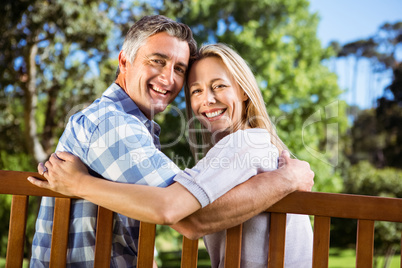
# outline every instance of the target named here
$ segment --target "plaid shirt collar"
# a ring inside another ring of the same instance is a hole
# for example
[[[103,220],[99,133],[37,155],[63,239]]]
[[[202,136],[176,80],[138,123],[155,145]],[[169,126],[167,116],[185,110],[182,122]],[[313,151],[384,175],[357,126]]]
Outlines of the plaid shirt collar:
[[[154,121],[148,119],[124,90],[124,89],[114,82],[102,95],[107,98],[113,101],[116,105],[121,107],[126,113],[132,115],[136,117],[146,126],[150,133],[152,133],[158,137],[159,137],[161,130],[160,126]]]

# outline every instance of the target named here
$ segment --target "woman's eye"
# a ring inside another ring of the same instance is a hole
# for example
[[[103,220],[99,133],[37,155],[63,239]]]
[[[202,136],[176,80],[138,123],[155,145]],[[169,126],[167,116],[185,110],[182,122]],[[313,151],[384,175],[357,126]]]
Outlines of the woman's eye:
[[[196,89],[191,91],[191,95],[197,94],[198,93],[202,91],[198,89]]]
[[[223,88],[227,86],[223,84],[220,84],[213,87],[215,89]]]

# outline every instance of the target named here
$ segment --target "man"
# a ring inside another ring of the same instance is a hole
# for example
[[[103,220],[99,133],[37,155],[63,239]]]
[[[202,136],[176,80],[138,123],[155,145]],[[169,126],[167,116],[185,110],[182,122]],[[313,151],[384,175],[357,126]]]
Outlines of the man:
[[[92,171],[109,180],[128,183],[165,187],[173,183],[173,178],[179,171],[172,161],[159,150],[159,126],[152,121],[154,114],[164,111],[182,89],[190,58],[196,54],[196,44],[188,27],[162,16],[149,16],[141,19],[130,28],[119,56],[119,71],[116,81],[89,107],[71,117],[65,131],[60,139],[57,150],[70,152],[78,156]],[[194,238],[233,226],[259,213],[289,193],[298,190],[310,190],[313,184],[312,180],[313,174],[307,163],[285,157],[283,167],[273,172],[255,176],[252,180],[234,189],[214,203],[185,219],[173,227],[186,236]],[[68,267],[93,267],[96,218],[96,206],[84,200],[72,201],[70,233],[67,257]],[[116,213],[114,224],[111,267],[136,267],[136,249],[138,234],[139,222]],[[48,266],[53,215],[54,198],[43,198],[36,225],[36,233],[33,241],[31,267]],[[237,207],[229,211],[228,207]]]

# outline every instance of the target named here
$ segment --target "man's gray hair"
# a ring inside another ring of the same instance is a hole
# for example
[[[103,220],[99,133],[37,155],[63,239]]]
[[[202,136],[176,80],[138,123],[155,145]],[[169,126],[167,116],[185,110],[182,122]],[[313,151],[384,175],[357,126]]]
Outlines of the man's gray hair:
[[[148,38],[156,34],[161,32],[165,32],[172,36],[177,38],[188,43],[190,51],[190,59],[195,58],[197,51],[197,46],[196,42],[193,37],[191,29],[186,25],[182,23],[177,22],[171,19],[161,15],[153,15],[149,16],[145,16],[135,23],[129,30],[125,38],[122,49],[124,55],[132,64],[140,47],[144,45]],[[116,78],[118,75],[120,70],[117,70]]]

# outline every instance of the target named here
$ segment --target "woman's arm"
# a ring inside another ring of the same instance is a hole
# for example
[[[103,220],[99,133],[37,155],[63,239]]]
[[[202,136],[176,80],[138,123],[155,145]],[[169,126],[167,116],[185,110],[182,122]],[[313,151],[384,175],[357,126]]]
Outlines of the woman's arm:
[[[57,155],[53,154],[45,164],[46,168],[41,163],[38,167],[38,172],[42,174],[45,170],[44,176],[49,181],[44,181],[31,177],[27,178],[31,183],[42,188],[46,188],[66,195],[79,197],[109,209],[138,220],[152,223],[169,225],[177,222],[201,208],[201,206],[197,199],[181,185],[177,182],[166,188],[163,188],[141,185],[117,183],[94,177],[88,174],[87,168],[77,157],[65,152],[62,152]]]
[[[295,159],[291,159],[288,151],[283,151],[279,159],[279,169],[271,172],[267,172],[256,175],[249,180],[237,186],[211,204],[199,210],[171,227],[175,229],[183,235],[191,239],[196,239],[205,235],[226,229],[237,225],[264,211],[281,199],[292,192],[297,191],[310,191],[314,184],[314,173],[307,162]]]

